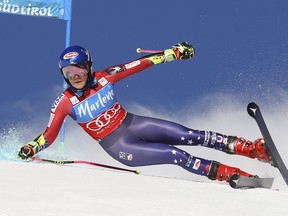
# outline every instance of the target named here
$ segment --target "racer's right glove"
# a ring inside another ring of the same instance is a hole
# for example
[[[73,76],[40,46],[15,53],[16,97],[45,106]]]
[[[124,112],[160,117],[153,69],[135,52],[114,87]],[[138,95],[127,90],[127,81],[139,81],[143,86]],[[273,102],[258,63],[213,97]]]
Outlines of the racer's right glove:
[[[34,154],[38,152],[39,143],[38,145],[38,143],[34,141],[31,141],[19,149],[18,153],[18,157],[23,160],[27,161],[31,161],[33,156],[34,156]]]

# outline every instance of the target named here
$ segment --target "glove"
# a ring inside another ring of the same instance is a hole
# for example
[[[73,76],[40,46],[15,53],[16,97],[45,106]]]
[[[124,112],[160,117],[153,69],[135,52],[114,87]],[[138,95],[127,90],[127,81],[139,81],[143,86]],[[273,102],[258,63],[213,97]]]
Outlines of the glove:
[[[195,53],[194,49],[191,45],[186,42],[182,42],[172,46],[173,49],[175,53],[176,57],[177,60],[188,59],[192,58],[193,56],[194,58]]]
[[[34,156],[35,152],[36,154],[38,149],[39,144],[37,142],[33,141],[30,142],[25,145],[26,146],[21,147],[19,151],[18,152],[18,157],[23,160],[27,161],[31,161],[33,156]]]
[[[191,45],[186,42],[182,42],[172,46],[172,49],[168,49],[164,50],[164,63],[174,61],[172,60],[176,60],[189,59],[193,57],[195,53],[194,49]]]

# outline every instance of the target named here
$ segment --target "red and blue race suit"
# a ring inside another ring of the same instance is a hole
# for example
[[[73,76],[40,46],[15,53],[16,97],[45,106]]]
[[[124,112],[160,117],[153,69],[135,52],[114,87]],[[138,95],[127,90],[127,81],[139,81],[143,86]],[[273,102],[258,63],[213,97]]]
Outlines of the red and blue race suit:
[[[49,122],[46,131],[35,139],[40,145],[39,151],[51,145],[56,138],[63,122],[67,114],[80,125],[93,139],[97,140],[106,152],[115,159],[129,166],[141,166],[159,164],[176,164],[193,173],[201,175],[208,175],[211,160],[195,157],[175,146],[181,145],[192,146],[200,145],[220,150],[225,152],[226,148],[227,136],[216,132],[194,130],[173,122],[152,118],[140,116],[129,113],[120,105],[115,96],[114,91],[114,84],[123,79],[131,75],[135,74],[156,64],[163,62],[163,53],[158,53],[131,62],[110,67],[101,72],[94,72],[96,84],[84,91],[80,95],[75,93],[69,88],[62,93],[53,103]]]

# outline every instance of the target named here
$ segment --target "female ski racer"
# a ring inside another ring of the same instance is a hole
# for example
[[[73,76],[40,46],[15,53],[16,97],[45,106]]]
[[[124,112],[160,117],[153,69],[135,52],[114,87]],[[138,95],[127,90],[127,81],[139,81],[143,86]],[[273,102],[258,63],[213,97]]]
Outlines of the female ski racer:
[[[136,115],[126,111],[117,100],[114,93],[114,84],[127,77],[157,64],[170,62],[174,60],[191,59],[194,55],[194,48],[186,42],[175,44],[169,49],[145,56],[128,63],[109,67],[101,72],[92,72],[92,58],[87,50],[77,45],[66,48],[60,56],[59,68],[64,79],[69,87],[54,102],[51,109],[50,121],[45,131],[32,141],[20,148],[18,155],[23,160],[31,160],[35,154],[51,145],[57,136],[64,119],[68,115],[80,125],[90,136],[96,140],[111,157],[128,166],[141,166],[161,164],[175,164],[194,174],[203,175],[212,180],[228,181],[231,176],[235,174],[252,177],[254,176],[235,167],[231,167],[218,162],[193,156],[177,147],[181,146],[203,146],[232,154],[242,155],[251,158],[256,158],[264,162],[270,163],[270,159],[265,149],[265,141],[261,138],[253,142],[234,136],[229,136],[211,131],[195,130],[176,123],[164,120]]]

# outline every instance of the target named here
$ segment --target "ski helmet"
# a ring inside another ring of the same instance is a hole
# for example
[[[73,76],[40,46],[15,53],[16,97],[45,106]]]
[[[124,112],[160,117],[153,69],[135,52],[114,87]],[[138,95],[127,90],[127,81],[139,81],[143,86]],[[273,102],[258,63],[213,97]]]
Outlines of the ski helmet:
[[[78,66],[84,67],[87,71],[88,72],[88,76],[86,84],[82,90],[84,90],[88,88],[94,83],[94,79],[92,71],[92,59],[90,53],[86,49],[82,47],[77,45],[73,45],[68,47],[61,53],[59,63],[58,65],[62,75],[65,80],[70,87],[72,87],[68,79],[65,78],[62,72],[62,70],[64,67],[72,65],[77,67]]]

